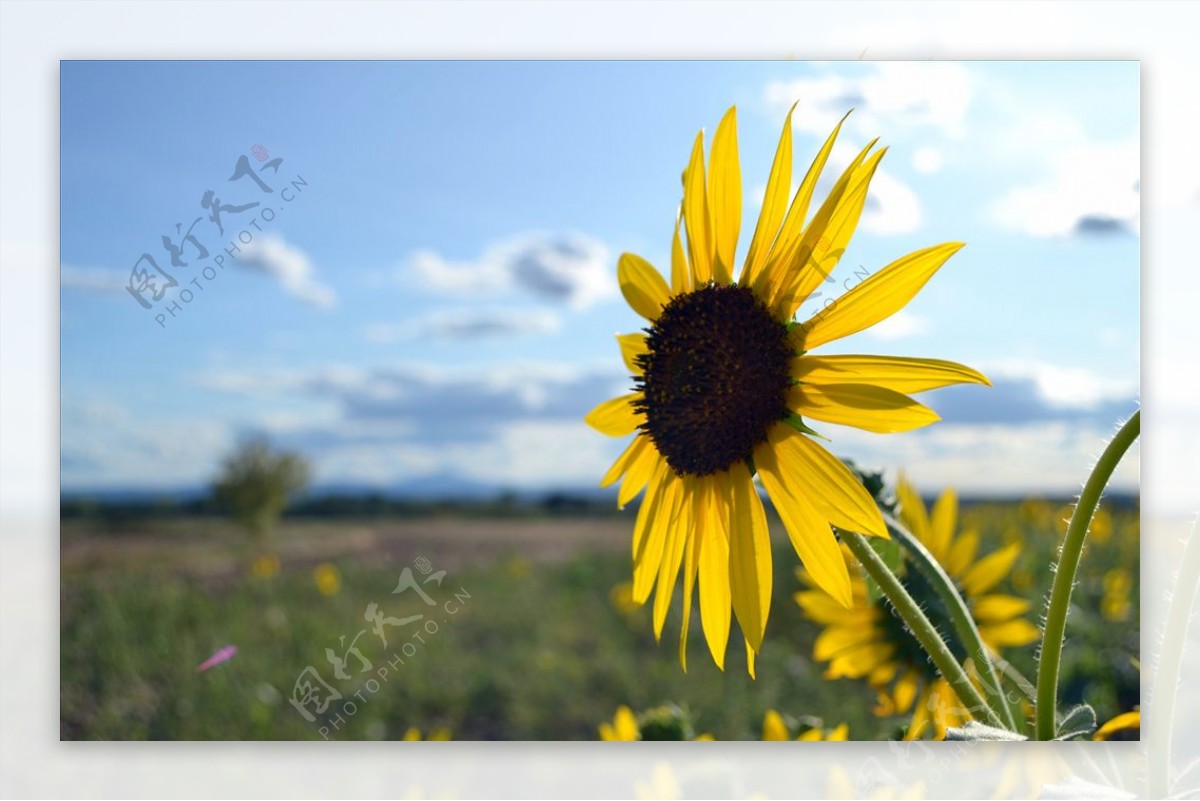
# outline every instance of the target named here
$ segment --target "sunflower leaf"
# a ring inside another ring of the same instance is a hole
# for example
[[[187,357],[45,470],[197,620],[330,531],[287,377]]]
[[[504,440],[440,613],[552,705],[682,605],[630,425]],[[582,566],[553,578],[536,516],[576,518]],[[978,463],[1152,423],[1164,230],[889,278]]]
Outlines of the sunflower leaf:
[[[969,721],[960,727],[947,727],[945,741],[1026,741],[1026,737],[1004,729],[988,726],[975,721]]]
[[[1075,737],[1088,736],[1094,732],[1097,726],[1097,721],[1094,709],[1089,704],[1080,704],[1067,711],[1060,720],[1055,740],[1068,740]]]

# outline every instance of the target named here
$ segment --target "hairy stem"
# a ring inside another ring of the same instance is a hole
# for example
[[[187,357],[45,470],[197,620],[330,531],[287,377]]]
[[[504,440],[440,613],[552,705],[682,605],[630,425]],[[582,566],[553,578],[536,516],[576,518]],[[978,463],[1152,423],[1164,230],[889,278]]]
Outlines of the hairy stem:
[[[984,700],[924,612],[881,558],[861,534],[839,529],[841,537],[884,594],[957,695],[959,700],[971,715],[996,728],[1004,728],[1004,723]]]
[[[1117,465],[1140,433],[1140,409],[1121,428],[1105,449],[1086,482],[1067,529],[1052,587],[1041,647],[1037,681],[1036,736],[1038,740],[1052,740],[1056,735],[1057,693],[1062,649],[1070,600],[1087,532],[1103,491]]]
[[[923,544],[898,521],[885,514],[885,521],[890,531],[900,542],[924,577],[928,580],[947,610],[957,635],[975,664],[992,710],[1002,717],[1010,730],[1017,731],[1016,722],[1005,699],[1001,683],[988,649],[983,641],[966,603],[950,577]]]

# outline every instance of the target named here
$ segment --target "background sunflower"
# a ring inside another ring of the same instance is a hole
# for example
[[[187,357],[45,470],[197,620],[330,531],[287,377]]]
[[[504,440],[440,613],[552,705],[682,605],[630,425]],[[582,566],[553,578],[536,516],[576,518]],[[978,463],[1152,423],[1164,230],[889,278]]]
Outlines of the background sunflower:
[[[836,603],[801,570],[801,580],[812,587],[793,596],[806,615],[824,628],[814,643],[813,659],[829,663],[826,678],[863,679],[879,692],[876,713],[882,716],[913,714],[904,736],[909,740],[931,730],[936,738],[944,738],[946,727],[960,724],[968,718],[957,698],[889,607],[888,602],[871,591],[862,575],[854,570],[852,580],[855,604],[850,610]],[[897,488],[900,522],[920,540],[950,575],[968,605],[986,645],[993,650],[1032,643],[1040,636],[1036,627],[1023,617],[1032,604],[1027,600],[994,591],[1021,554],[1021,544],[1015,541],[986,556],[978,557],[979,534],[973,530],[957,534],[958,502],[954,490],[946,489],[929,512],[913,486],[901,476]],[[954,655],[965,662],[966,651],[956,638],[946,610],[918,570],[909,564],[903,572],[902,582],[946,637]],[[844,550],[845,558],[853,563],[853,557]]]

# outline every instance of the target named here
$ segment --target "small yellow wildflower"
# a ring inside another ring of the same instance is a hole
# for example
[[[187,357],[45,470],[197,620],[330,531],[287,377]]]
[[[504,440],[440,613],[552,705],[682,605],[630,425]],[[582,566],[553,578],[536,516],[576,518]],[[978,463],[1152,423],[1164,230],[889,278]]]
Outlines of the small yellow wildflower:
[[[251,564],[250,569],[251,574],[256,578],[263,579],[269,579],[277,575],[280,570],[280,561],[277,555],[270,553],[264,553],[255,557]]]
[[[340,591],[342,584],[341,576],[336,566],[328,562],[324,562],[314,567],[313,576],[314,582],[319,592],[323,595],[329,597],[336,595]]]

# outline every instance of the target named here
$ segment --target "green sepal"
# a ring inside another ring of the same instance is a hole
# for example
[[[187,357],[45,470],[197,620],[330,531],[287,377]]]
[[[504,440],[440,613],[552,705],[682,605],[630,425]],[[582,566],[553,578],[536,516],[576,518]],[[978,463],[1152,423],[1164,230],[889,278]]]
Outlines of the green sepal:
[[[826,437],[805,424],[800,416],[792,412],[784,421],[784,422],[802,433],[827,441],[832,441]]]

